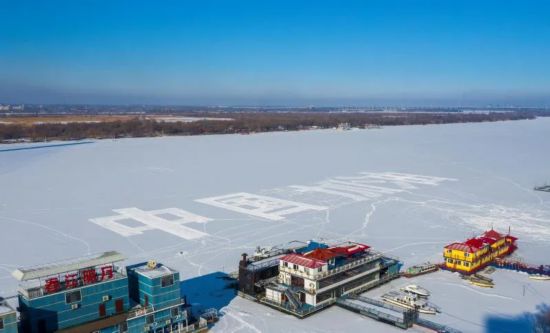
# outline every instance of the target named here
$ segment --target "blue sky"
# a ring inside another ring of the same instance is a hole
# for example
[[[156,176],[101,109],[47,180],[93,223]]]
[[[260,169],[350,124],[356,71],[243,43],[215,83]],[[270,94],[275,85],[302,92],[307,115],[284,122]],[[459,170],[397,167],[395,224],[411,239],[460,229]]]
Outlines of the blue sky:
[[[550,1],[474,1],[460,0],[408,1],[404,0],[356,1],[257,1],[142,1],[94,0],[46,1],[0,0],[0,102],[51,103],[232,105],[535,105],[550,106]]]

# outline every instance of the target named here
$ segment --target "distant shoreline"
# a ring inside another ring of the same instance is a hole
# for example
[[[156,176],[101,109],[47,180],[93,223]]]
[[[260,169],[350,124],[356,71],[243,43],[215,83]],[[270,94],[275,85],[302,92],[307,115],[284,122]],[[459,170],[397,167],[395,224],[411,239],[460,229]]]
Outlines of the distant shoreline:
[[[34,146],[29,146],[13,148],[6,148],[0,149],[0,153],[14,151],[29,150],[47,148],[51,148],[69,146],[86,144],[90,144],[94,142],[92,141],[80,141],[78,142],[62,143],[54,144],[50,144]]]
[[[337,128],[344,130],[355,128],[377,128],[387,126],[490,122],[499,121],[533,119],[550,115],[545,109],[540,111],[480,112],[264,112],[192,112],[169,114],[154,114],[136,115],[130,114],[104,115],[66,114],[14,115],[0,116],[0,142],[5,144],[27,142],[69,141],[91,139],[111,139],[141,137],[182,136],[217,134],[248,134],[255,133]]]

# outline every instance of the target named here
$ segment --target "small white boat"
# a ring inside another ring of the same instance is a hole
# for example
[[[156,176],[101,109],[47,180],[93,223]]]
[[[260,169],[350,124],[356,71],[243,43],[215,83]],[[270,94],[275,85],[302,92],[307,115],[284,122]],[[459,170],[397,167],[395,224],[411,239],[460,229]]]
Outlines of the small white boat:
[[[441,311],[437,307],[429,303],[425,300],[421,299],[413,295],[396,291],[391,291],[381,296],[382,299],[388,303],[396,305],[405,308],[418,311],[418,312],[428,314],[435,314]]]
[[[423,297],[429,297],[430,294],[428,290],[426,290],[426,289],[414,284],[410,284],[400,289],[403,291],[417,295]]]
[[[530,274],[529,277],[530,279],[537,280],[550,280],[550,276],[541,274]]]

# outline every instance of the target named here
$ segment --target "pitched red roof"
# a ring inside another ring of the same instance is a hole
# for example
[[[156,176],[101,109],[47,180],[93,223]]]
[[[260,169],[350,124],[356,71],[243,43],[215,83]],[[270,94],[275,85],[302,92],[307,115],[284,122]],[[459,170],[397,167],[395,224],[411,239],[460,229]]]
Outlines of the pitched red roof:
[[[306,254],[305,257],[324,261],[327,261],[338,256],[340,254],[330,249],[316,249]]]
[[[323,260],[319,260],[314,258],[309,258],[303,255],[297,254],[289,254],[284,256],[280,259],[280,260],[284,261],[301,266],[314,269],[321,267],[327,263]]]
[[[370,248],[369,246],[362,244],[354,244],[354,245],[334,247],[330,248],[324,248],[326,249],[319,248],[305,254],[306,257],[320,260],[327,261],[333,258],[340,256],[348,257],[354,254],[362,252]]]
[[[479,237],[477,238],[483,242],[483,243],[487,244],[491,244],[495,243],[498,239],[496,239],[488,237]]]
[[[492,238],[496,240],[500,239],[504,236],[502,235],[496,231],[492,229],[487,231],[483,234],[483,236],[488,238]]]
[[[480,249],[465,243],[453,243],[446,246],[445,245],[445,249],[452,250],[456,250],[469,253],[473,253]]]
[[[468,239],[465,243],[467,245],[473,247],[477,249],[480,249],[485,245],[483,240],[479,238],[470,238],[472,239]]]
[[[446,246],[445,245],[445,249],[458,250],[465,252],[472,253],[480,249],[484,246],[488,244],[492,244],[504,237],[511,239],[513,241],[517,240],[517,238],[513,236],[509,235],[504,235],[492,229],[485,232],[479,237],[469,239],[463,243],[453,243]]]

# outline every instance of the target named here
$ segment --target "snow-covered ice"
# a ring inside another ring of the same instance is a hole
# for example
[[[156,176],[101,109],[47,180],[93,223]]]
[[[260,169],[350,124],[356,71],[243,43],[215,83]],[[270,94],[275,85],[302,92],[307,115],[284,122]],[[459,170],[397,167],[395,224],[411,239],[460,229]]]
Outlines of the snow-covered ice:
[[[428,261],[440,261],[443,245],[477,234],[490,227],[503,231],[510,229],[519,238],[517,256],[533,264],[550,264],[550,193],[532,191],[533,186],[550,182],[550,119],[488,123],[388,127],[381,130],[337,131],[333,130],[235,135],[104,140],[82,145],[0,152],[0,295],[15,295],[17,283],[9,274],[15,267],[39,264],[107,250],[119,250],[133,262],[155,259],[179,270],[183,279],[222,271],[235,272],[241,252],[253,252],[255,247],[308,239],[355,240],[401,258],[407,266]],[[483,332],[496,320],[511,321],[545,303],[550,303],[550,282],[529,280],[525,274],[499,270],[492,275],[497,286],[490,290],[474,287],[450,272],[440,272],[409,280],[395,280],[391,285],[368,292],[373,298],[389,288],[416,282],[432,292],[431,301],[443,308],[443,313],[429,318],[468,332]],[[224,316],[214,328],[214,332],[312,332],[357,331],[384,332],[401,330],[335,307],[304,320],[299,320],[258,304],[234,297],[223,309]]]

